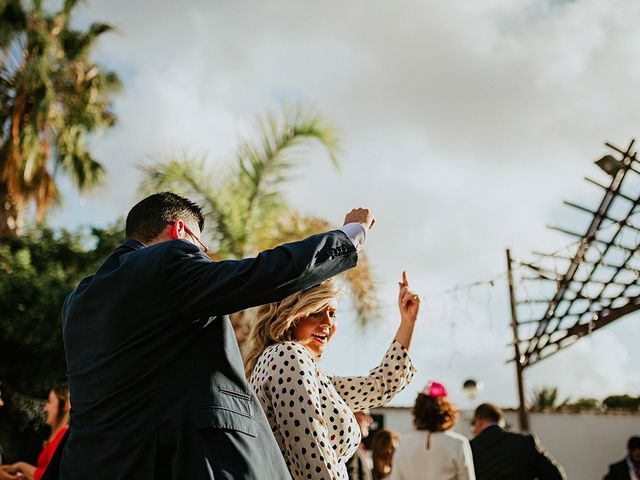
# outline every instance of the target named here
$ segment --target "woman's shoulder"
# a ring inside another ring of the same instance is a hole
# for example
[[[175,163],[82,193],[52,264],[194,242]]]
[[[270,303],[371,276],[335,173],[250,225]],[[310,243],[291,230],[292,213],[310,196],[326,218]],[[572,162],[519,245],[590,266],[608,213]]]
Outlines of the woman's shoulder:
[[[452,442],[459,443],[467,443],[470,441],[465,436],[459,433],[449,430],[441,433],[445,436]]]
[[[465,436],[450,430],[448,431],[430,432],[431,440],[438,441],[449,444],[458,444],[468,442],[468,440]],[[420,441],[420,442],[424,441],[425,437],[429,432],[426,430],[414,430],[411,432],[407,433],[402,436],[401,441],[406,438],[408,442]]]
[[[305,347],[294,341],[288,341],[274,344],[266,348],[259,358],[257,364],[269,364],[278,365],[283,364],[287,365],[294,361],[301,365],[313,366],[314,364],[313,357]]]
[[[69,424],[64,424],[66,425],[61,426],[56,433],[49,441],[44,444],[46,445],[53,445],[54,450],[59,443],[66,432],[69,428]]]
[[[286,342],[281,342],[268,346],[263,353],[263,355],[272,356],[278,356],[280,357],[293,355],[296,356],[307,357],[312,358],[310,352],[303,346],[299,343],[295,341],[284,341]]]
[[[404,443],[407,444],[417,442],[423,443],[427,431],[421,430],[412,430],[412,431],[402,434],[400,438],[400,444]]]
[[[317,367],[312,356],[305,347],[294,341],[289,341],[268,346],[258,359],[251,375],[250,381],[254,386],[265,384],[269,384],[276,381],[281,385],[286,378],[297,378],[307,376],[315,376],[317,373]]]

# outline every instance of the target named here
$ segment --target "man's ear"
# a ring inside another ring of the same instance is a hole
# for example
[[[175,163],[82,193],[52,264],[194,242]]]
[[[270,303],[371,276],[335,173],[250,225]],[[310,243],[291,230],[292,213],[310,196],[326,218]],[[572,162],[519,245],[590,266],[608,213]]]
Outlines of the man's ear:
[[[170,235],[172,239],[176,239],[181,238],[184,236],[184,222],[181,220],[176,220],[171,226]]]

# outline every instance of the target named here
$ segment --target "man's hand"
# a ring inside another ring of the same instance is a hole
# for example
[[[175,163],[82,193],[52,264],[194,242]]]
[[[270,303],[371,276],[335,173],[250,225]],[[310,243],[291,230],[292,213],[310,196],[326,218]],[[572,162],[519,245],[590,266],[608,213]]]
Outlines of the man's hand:
[[[359,208],[351,210],[345,217],[344,224],[352,223],[361,223],[365,228],[367,230],[371,229],[376,222],[375,218],[369,209],[363,208]]]

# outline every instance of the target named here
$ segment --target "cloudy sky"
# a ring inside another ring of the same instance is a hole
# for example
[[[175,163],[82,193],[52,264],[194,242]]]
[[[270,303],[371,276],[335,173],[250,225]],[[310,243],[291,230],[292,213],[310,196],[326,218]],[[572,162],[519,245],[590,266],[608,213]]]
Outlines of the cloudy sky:
[[[105,224],[124,214],[137,198],[137,161],[183,151],[205,156],[212,167],[226,168],[240,139],[251,132],[257,115],[288,102],[300,102],[321,111],[339,127],[342,171],[336,172],[321,151],[307,153],[285,193],[293,207],[340,223],[346,211],[356,206],[370,206],[379,220],[366,243],[385,308],[385,319],[364,334],[355,329],[346,299],[339,332],[323,361],[327,370],[338,374],[361,373],[374,366],[386,348],[398,321],[394,300],[400,271],[407,269],[413,287],[426,299],[412,350],[420,375],[394,403],[407,405],[428,379],[438,379],[447,384],[455,401],[466,407],[460,386],[470,376],[485,383],[481,399],[514,406],[516,393],[513,365],[504,363],[511,354],[507,287],[503,280],[451,292],[455,287],[498,277],[505,271],[505,247],[510,247],[517,258],[529,258],[531,250],[555,250],[572,241],[545,228],[548,223],[584,227],[583,219],[561,205],[564,198],[596,206],[601,192],[583,182],[583,175],[606,180],[592,162],[607,152],[604,140],[624,147],[640,130],[640,113],[637,102],[640,79],[640,3],[633,0],[502,0],[463,0],[452,2],[325,1],[321,2],[200,0],[139,2],[111,0],[92,2],[82,7],[77,23],[99,20],[117,25],[118,33],[103,37],[96,58],[122,75],[126,90],[115,102],[119,126],[94,140],[96,154],[111,172],[106,188],[81,197],[65,187],[66,203],[51,216],[55,225]],[[639,317],[625,318],[526,372],[527,390],[543,385],[559,385],[562,396],[597,396],[625,392],[640,395],[638,337]]]

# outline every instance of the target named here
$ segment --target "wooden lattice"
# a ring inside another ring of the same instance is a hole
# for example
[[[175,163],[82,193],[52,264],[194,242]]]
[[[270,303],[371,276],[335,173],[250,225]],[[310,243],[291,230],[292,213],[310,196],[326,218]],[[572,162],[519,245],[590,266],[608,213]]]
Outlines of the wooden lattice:
[[[570,231],[566,228],[550,227],[578,238],[577,242],[564,251],[547,254],[537,253],[534,262],[516,262],[521,275],[516,284],[521,297],[523,290],[528,298],[513,300],[517,306],[517,349],[521,368],[528,367],[573,344],[581,338],[640,308],[640,172],[633,139],[625,151],[607,143],[615,153],[604,157],[596,162],[611,178],[609,186],[588,178],[586,180],[602,189],[604,194],[600,205],[595,210],[569,201],[565,204],[589,216],[590,222],[584,233]],[[540,290],[531,296],[532,282],[538,282]]]

